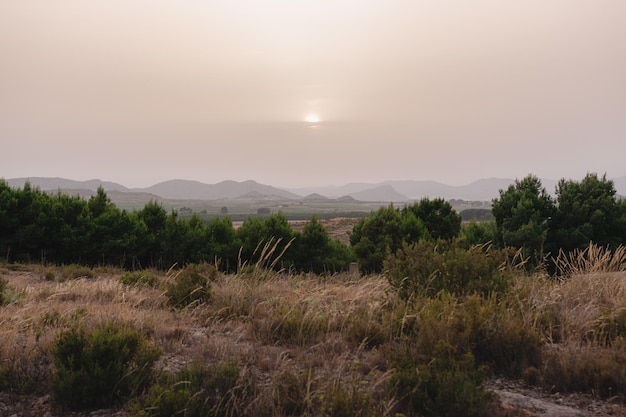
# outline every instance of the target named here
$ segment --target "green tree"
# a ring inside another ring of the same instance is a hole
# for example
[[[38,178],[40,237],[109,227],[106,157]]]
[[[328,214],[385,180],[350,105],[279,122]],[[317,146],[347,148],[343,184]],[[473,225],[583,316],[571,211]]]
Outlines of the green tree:
[[[237,235],[230,218],[228,217],[220,217],[210,220],[206,225],[206,234],[212,255],[218,260],[222,270],[229,272],[236,269],[238,252],[241,247],[241,241]]]
[[[414,216],[421,220],[432,238],[436,240],[442,239],[446,240],[458,236],[461,228],[461,217],[452,207],[450,203],[440,198],[436,198],[432,200],[423,197],[418,203],[405,207],[402,211],[403,216],[413,212]]]
[[[492,210],[496,223],[496,241],[502,247],[511,246],[517,248],[523,248],[524,255],[532,259],[535,266],[544,259],[544,245],[547,238],[550,221],[555,211],[554,202],[543,187],[540,180],[536,176],[530,175],[521,180],[516,180],[514,184],[510,185],[506,191],[500,190],[500,197],[493,200]]]
[[[367,217],[361,218],[355,226],[350,234],[350,244],[363,271],[368,272],[380,272],[383,266],[383,262],[388,252],[393,253],[401,247],[403,241],[402,224],[402,219],[399,211],[391,205],[387,207],[381,207],[378,211],[374,212]]]
[[[242,244],[241,253],[242,260],[251,263],[257,262],[264,246],[268,244],[272,245],[277,244],[275,256],[285,251],[281,259],[280,266],[289,266],[293,265],[293,258],[294,252],[290,246],[286,251],[285,249],[292,241],[296,236],[288,221],[287,217],[281,212],[274,214],[272,214],[265,218],[253,217],[246,219],[242,225],[237,231],[237,235],[240,239]]]
[[[626,243],[626,203],[617,199],[613,181],[607,180],[606,175],[600,178],[594,172],[586,175],[581,182],[570,180],[560,179],[557,188],[557,204],[558,208],[553,219],[549,237],[551,249],[556,253],[560,248],[566,252],[576,249],[582,249],[592,242],[602,246],[608,245],[614,248],[621,244]]]

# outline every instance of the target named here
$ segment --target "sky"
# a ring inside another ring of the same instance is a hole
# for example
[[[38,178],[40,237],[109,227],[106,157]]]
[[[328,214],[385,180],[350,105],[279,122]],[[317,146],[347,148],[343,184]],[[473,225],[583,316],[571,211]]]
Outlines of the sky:
[[[521,178],[531,173],[540,177],[581,179],[590,171],[616,178],[626,174],[626,1],[622,0],[115,0],[8,0],[0,2],[0,178],[59,176],[77,180],[101,179],[140,188],[173,178],[215,183],[225,180],[253,180],[270,185],[293,188],[391,180],[431,180],[461,186],[484,177]]]

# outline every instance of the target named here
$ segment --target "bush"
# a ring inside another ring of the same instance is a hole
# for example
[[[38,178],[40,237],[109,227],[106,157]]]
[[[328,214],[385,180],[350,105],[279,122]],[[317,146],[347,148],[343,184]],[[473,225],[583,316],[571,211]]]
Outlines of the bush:
[[[439,344],[443,342],[453,347],[459,355],[471,353],[478,364],[488,366],[492,372],[516,378],[520,376],[525,369],[532,366],[539,367],[541,363],[541,350],[543,343],[541,337],[530,328],[503,302],[494,297],[484,298],[478,295],[457,298],[443,291],[437,297],[416,299],[413,306],[408,306],[401,320],[402,329],[396,330],[414,347],[416,354],[431,358],[435,356]]]
[[[457,246],[456,242],[449,243],[441,242],[437,244],[425,241],[421,241],[410,246],[406,246],[386,258],[385,265],[391,286],[395,288],[401,298],[408,299],[415,295],[433,296],[443,290],[455,295],[478,293],[486,295],[492,292],[503,292],[507,286],[508,277],[502,268],[506,259],[506,253],[502,250],[496,250],[488,246],[475,246],[469,249],[465,249]]]
[[[542,372],[544,386],[557,392],[582,392],[591,393],[600,398],[616,398],[622,401],[626,400],[626,345],[623,340],[620,344],[611,348],[599,348],[584,350],[574,349],[567,351],[560,351],[548,352]]]
[[[87,333],[84,328],[75,327],[58,335],[52,346],[53,361],[56,369],[52,382],[55,399],[64,407],[76,410],[106,407],[140,392],[150,380],[154,363],[160,355],[160,351],[148,343],[143,335],[137,330],[115,322],[108,322]]]
[[[149,271],[136,271],[132,272],[126,272],[119,280],[123,285],[132,286],[142,286],[154,288],[159,285],[159,281],[157,276],[153,273]]]
[[[146,397],[134,406],[134,413],[140,417],[169,417],[174,416],[197,417],[226,416],[237,416],[243,414],[241,409],[246,407],[251,383],[241,376],[239,367],[234,361],[209,368],[199,365],[194,365],[175,373],[166,373],[161,377],[159,382],[152,386]]]
[[[77,265],[71,264],[73,265],[66,265],[61,268],[61,281],[66,281],[71,279],[88,278],[93,278],[94,274],[93,270],[89,268],[84,266]]]
[[[167,284],[167,289],[166,294],[169,304],[175,308],[181,309],[200,304],[205,303],[211,298],[211,282],[217,278],[217,270],[212,266],[206,264],[200,265],[192,265],[187,266],[185,269],[179,271],[175,274],[174,281]]]
[[[472,354],[468,353],[461,356],[456,355],[454,348],[450,345],[442,341],[437,344],[434,357],[429,359],[416,355],[410,348],[406,347],[393,358],[394,373],[390,381],[389,389],[391,394],[397,397],[399,411],[409,415],[438,416],[436,417],[483,416],[487,406],[492,399],[492,395],[486,390],[483,384],[486,372],[484,367],[476,367]]]
[[[7,287],[8,282],[5,278],[0,276],[0,306],[3,306],[7,302],[7,298],[5,294]]]

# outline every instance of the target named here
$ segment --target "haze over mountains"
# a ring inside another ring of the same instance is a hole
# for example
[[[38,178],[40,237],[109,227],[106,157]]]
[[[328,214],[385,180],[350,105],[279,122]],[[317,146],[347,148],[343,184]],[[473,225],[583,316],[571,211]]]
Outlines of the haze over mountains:
[[[258,183],[251,180],[240,182],[227,180],[213,185],[195,181],[177,179],[163,182],[144,188],[129,188],[117,183],[99,180],[79,181],[61,178],[35,177],[32,178],[15,178],[5,180],[12,187],[23,187],[27,181],[45,191],[54,191],[59,190],[71,194],[88,195],[96,191],[101,186],[106,191],[141,195],[145,198],[185,200],[222,200],[244,198],[301,200],[304,198],[333,199],[349,197],[359,201],[388,202],[404,202],[418,200],[425,197],[432,198],[457,199],[471,201],[489,201],[499,195],[499,190],[507,188],[515,179],[497,178],[482,179],[463,186],[452,186],[432,181],[385,181],[377,184],[367,183],[352,183],[335,187],[313,187],[294,189],[284,189]],[[613,179],[618,194],[626,196],[626,176]],[[549,179],[542,179],[542,183],[548,192],[553,194],[557,181]]]

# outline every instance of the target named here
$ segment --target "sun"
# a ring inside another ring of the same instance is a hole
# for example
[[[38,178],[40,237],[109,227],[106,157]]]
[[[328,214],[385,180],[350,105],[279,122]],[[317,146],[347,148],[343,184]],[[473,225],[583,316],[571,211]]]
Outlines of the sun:
[[[306,116],[305,121],[308,123],[319,123],[320,121],[319,115],[311,113]]]

